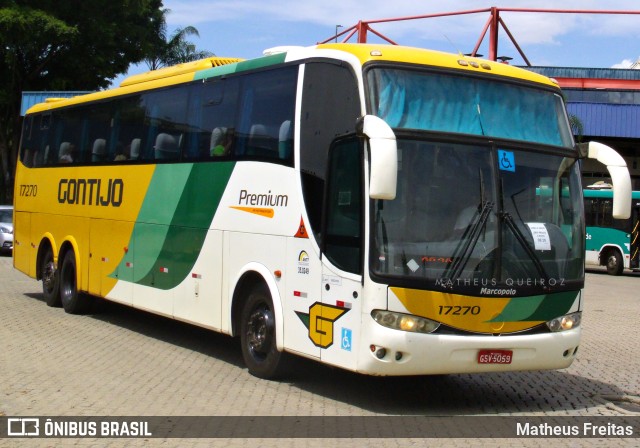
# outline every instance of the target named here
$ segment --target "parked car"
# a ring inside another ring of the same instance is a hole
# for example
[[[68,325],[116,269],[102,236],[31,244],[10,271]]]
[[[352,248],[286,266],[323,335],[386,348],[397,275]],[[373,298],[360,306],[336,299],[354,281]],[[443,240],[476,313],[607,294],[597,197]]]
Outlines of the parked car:
[[[0,205],[0,251],[5,252],[11,252],[13,248],[13,206],[6,206]]]

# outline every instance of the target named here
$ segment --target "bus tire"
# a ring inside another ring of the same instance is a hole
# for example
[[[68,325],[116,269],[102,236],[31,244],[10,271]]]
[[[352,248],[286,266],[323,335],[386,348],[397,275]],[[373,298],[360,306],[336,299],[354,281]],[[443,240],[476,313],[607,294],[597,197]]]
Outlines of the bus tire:
[[[605,261],[608,274],[618,276],[622,274],[624,268],[624,264],[622,256],[619,251],[615,249],[612,249],[607,252]]]
[[[91,302],[91,298],[87,295],[79,293],[77,288],[76,265],[75,255],[73,250],[68,250],[65,254],[61,265],[59,282],[60,284],[60,300],[65,311],[70,314],[83,314],[89,310]]]
[[[249,373],[259,378],[268,379],[274,379],[282,375],[284,353],[278,351],[276,347],[276,338],[275,315],[272,301],[266,287],[262,286],[252,289],[243,306],[240,319],[240,334],[242,354]]]
[[[56,268],[54,260],[53,251],[49,246],[44,253],[41,260],[40,271],[42,283],[44,300],[47,305],[51,307],[60,307],[61,305],[59,282],[59,272]]]

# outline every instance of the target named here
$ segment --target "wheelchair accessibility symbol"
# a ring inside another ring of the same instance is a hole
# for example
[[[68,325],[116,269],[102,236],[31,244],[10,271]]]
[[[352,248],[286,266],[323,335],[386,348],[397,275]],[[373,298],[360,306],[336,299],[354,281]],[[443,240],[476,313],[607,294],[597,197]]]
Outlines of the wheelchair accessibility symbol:
[[[502,150],[498,150],[498,161],[499,169],[504,171],[508,171],[515,172],[515,157],[513,152],[509,151]]]
[[[347,351],[351,351],[352,341],[352,332],[351,330],[346,328],[342,328],[341,335],[341,347],[342,349]]]

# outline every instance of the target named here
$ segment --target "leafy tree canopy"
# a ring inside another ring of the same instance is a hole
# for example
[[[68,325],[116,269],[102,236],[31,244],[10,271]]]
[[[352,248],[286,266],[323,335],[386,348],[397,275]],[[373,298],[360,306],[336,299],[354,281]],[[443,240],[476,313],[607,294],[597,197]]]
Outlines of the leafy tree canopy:
[[[5,63],[2,72],[11,71],[10,77],[6,72],[4,79],[13,77],[23,90],[90,90],[108,86],[111,79],[126,70],[130,63],[142,61],[150,46],[157,42],[163,18],[162,0],[103,0],[81,1],[37,0],[15,0],[0,2],[0,39],[4,48],[0,48]]]
[[[130,64],[142,61],[162,38],[161,29],[165,22],[162,0],[0,0],[0,159],[2,167],[0,189],[0,203],[10,197],[12,173],[15,162],[21,122],[19,114],[22,91],[69,90],[94,90],[108,86],[111,79],[126,71]]]

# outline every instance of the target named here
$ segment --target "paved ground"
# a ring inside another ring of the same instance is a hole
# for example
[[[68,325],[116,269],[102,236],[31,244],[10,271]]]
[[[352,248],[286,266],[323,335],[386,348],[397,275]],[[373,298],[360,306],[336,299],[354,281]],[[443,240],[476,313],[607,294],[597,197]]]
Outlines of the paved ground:
[[[231,338],[107,302],[98,315],[72,316],[44,304],[39,283],[12,269],[10,257],[0,257],[0,416],[74,416],[135,415],[267,416],[478,415],[577,416],[640,416],[640,346],[637,341],[640,303],[640,274],[613,277],[594,271],[587,274],[586,297],[587,303],[583,321],[583,339],[577,361],[570,368],[562,371],[404,378],[378,378],[362,376],[302,360],[296,363],[298,373],[280,383],[254,379],[244,368],[238,342]],[[364,445],[363,439],[213,439],[157,439],[145,440],[99,439],[28,439],[28,446],[196,446],[353,447]],[[515,446],[508,439],[439,439],[439,446]],[[639,446],[640,438],[611,440],[575,439],[570,446]],[[378,439],[376,447],[424,446],[424,439]],[[543,440],[519,439],[515,445],[538,447]],[[16,446],[16,439],[0,439],[0,446]]]

